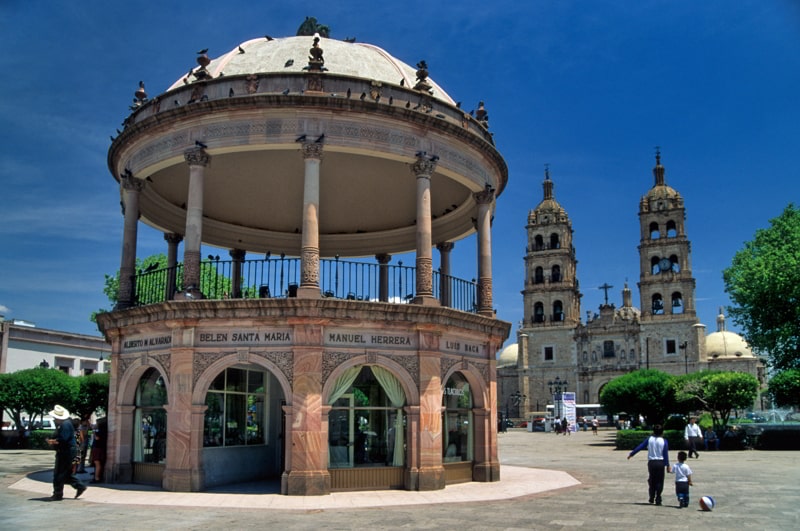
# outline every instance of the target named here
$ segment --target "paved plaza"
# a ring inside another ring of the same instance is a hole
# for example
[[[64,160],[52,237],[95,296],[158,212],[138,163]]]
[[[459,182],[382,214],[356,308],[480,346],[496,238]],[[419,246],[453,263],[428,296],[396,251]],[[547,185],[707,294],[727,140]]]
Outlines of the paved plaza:
[[[53,452],[0,450],[0,521],[5,529],[227,529],[570,529],[755,529],[786,530],[800,528],[800,469],[797,452],[757,451],[723,452],[701,452],[700,458],[688,461],[696,477],[689,509],[678,509],[670,476],[664,493],[665,505],[658,507],[647,504],[646,455],[642,452],[627,462],[627,453],[613,449],[614,431],[601,431],[598,437],[586,431],[568,436],[512,430],[500,435],[501,482],[452,485],[443,491],[423,492],[390,491],[341,493],[317,497],[289,497],[276,494],[277,484],[264,483],[230,486],[203,493],[175,493],[131,485],[94,485],[78,500],[71,499],[72,489],[67,485],[64,502],[45,502],[51,490]],[[717,502],[717,509],[710,513],[700,511],[696,502],[701,495],[712,495]]]

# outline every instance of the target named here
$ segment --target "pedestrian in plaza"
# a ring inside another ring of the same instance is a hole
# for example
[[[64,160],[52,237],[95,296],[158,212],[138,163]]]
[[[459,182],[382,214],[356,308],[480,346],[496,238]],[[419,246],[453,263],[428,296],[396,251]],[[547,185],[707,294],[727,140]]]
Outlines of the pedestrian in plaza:
[[[716,450],[720,450],[720,441],[712,427],[710,427],[705,431],[704,442],[704,446],[705,450],[709,450],[711,446]]]
[[[60,405],[56,405],[50,413],[54,420],[57,427],[53,437],[46,441],[56,449],[53,483],[53,494],[49,500],[54,501],[62,501],[64,486],[67,481],[76,491],[75,498],[79,498],[87,488],[77,477],[73,470],[73,461],[78,454],[74,427],[70,417],[69,411]]]
[[[90,483],[99,483],[103,481],[103,475],[106,456],[107,426],[107,418],[100,418],[97,422],[93,430],[93,439],[91,449],[90,460],[94,466],[94,476]]]
[[[598,418],[594,417],[591,424],[592,426],[592,430],[594,436],[598,435],[598,431],[599,423]]]
[[[79,454],[79,462],[78,473],[86,473],[85,464],[89,446],[89,417],[80,420],[78,428],[77,435]]]
[[[561,420],[561,429],[564,435],[566,436],[569,431],[569,422],[566,416]]]
[[[673,466],[670,472],[675,474],[675,485],[676,495],[678,499],[679,508],[689,507],[689,487],[693,485],[692,478],[692,470],[685,462],[688,454],[684,451],[679,451],[677,455],[678,462]]]
[[[696,423],[696,418],[691,417],[688,424],[686,426],[684,436],[688,451],[688,457],[691,458],[693,453],[695,454],[695,458],[699,458],[699,453],[697,452],[697,448],[703,439],[701,428]]]
[[[649,495],[648,502],[651,504],[661,505],[665,471],[669,469],[668,446],[667,440],[663,438],[663,427],[660,425],[655,425],[653,429],[653,434],[647,438],[629,453],[627,459],[629,460],[637,453],[646,448],[648,455],[648,479]]]

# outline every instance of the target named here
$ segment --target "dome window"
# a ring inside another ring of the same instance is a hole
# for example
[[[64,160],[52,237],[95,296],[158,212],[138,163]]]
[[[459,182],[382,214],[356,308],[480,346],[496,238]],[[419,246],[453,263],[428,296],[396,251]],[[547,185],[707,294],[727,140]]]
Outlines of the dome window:
[[[650,237],[652,239],[659,239],[660,237],[659,227],[657,222],[651,222],[649,227]]]

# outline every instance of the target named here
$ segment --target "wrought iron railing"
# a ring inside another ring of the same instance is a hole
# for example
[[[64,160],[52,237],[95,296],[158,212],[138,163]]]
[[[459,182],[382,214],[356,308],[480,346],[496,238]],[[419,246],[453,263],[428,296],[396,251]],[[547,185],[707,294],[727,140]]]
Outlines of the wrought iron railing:
[[[300,280],[300,258],[270,257],[259,260],[231,261],[211,256],[201,262],[200,275],[200,289],[205,299],[256,298],[290,298],[296,296]],[[416,294],[416,269],[402,264],[382,266],[374,263],[333,259],[320,259],[320,286],[322,297],[364,301],[382,301],[403,304],[411,302]],[[172,299],[174,294],[183,290],[183,265],[179,264],[174,267],[138,271],[135,278],[135,305],[149,305]],[[443,306],[469,312],[477,312],[477,284],[474,279],[469,281],[433,272],[433,295],[440,299]],[[386,267],[387,284],[385,293],[381,293],[380,280],[380,267]],[[239,282],[235,282],[237,265]]]

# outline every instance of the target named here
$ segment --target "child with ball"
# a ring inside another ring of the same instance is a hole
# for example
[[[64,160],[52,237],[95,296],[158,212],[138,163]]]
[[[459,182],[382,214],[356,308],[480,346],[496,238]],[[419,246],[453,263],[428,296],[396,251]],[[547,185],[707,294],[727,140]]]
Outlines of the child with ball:
[[[678,462],[673,466],[670,472],[675,474],[675,487],[679,505],[679,508],[688,507],[689,503],[689,487],[693,485],[692,478],[692,470],[685,462],[687,458],[687,452],[683,451],[679,451],[677,455]]]

